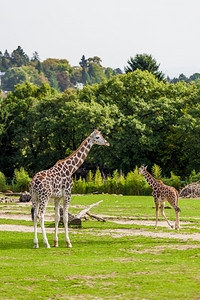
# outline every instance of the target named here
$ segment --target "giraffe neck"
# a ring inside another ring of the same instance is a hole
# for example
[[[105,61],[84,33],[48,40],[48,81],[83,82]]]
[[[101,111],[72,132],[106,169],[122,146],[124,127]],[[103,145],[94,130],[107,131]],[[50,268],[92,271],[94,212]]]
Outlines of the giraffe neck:
[[[157,182],[157,181],[147,170],[143,170],[143,174],[145,178],[149,185],[153,188]]]
[[[70,156],[62,160],[58,161],[55,165],[56,166],[60,164],[64,165],[69,171],[71,175],[82,165],[88,154],[93,144],[91,140],[90,136],[84,140],[77,150],[73,152]]]

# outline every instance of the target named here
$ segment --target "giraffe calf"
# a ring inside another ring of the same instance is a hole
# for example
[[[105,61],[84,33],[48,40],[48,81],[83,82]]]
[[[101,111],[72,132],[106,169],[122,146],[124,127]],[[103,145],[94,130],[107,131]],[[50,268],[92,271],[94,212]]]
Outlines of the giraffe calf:
[[[164,213],[165,201],[168,201],[171,206],[173,207],[176,214],[176,218],[175,227],[176,230],[179,230],[180,226],[179,221],[179,214],[181,210],[178,206],[178,191],[173,187],[165,185],[162,181],[158,180],[157,180],[147,171],[147,167],[145,167],[142,165],[139,169],[138,174],[143,174],[146,180],[151,187],[152,189],[152,196],[153,196],[156,207],[156,223],[154,228],[157,229],[158,221],[159,203],[161,203],[161,213],[164,218],[167,222],[170,227],[173,228],[173,226],[168,220]]]

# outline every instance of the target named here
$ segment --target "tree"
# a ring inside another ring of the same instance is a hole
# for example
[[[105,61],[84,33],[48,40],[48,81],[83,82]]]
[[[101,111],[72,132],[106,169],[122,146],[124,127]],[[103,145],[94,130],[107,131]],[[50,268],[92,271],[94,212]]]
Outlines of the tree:
[[[41,62],[38,60],[36,66],[35,67],[38,71],[40,73],[43,71]]]
[[[86,84],[86,82],[90,83],[90,79],[89,75],[87,71],[88,64],[87,63],[87,58],[86,60],[84,55],[83,55],[80,62],[79,63],[80,67],[81,65],[82,71],[81,70],[82,75],[81,82],[84,84]]]
[[[137,54],[134,58],[132,57],[131,56],[129,61],[128,59],[128,64],[125,68],[125,72],[127,73],[132,72],[138,69],[143,71],[146,70],[153,74],[160,80],[164,80],[164,74],[160,71],[158,71],[160,64],[157,64],[156,60],[150,55],[146,54]]]
[[[6,49],[3,56],[2,54],[0,61],[1,59],[1,71],[5,71],[4,72],[11,66],[11,60],[10,55]]]
[[[114,68],[114,72],[117,74],[123,74],[122,70],[120,68],[116,68],[115,70]]]
[[[195,106],[195,99],[198,90],[196,86],[187,84],[184,81],[175,85],[164,81],[160,81],[152,74],[147,71],[137,70],[126,74],[112,77],[95,87],[85,87],[79,94],[80,99],[89,103],[95,101],[102,105],[109,108],[113,113],[112,126],[110,138],[110,149],[105,154],[104,159],[107,163],[109,169],[122,169],[125,173],[132,169],[137,165],[146,164],[151,168],[154,163],[162,167],[165,173],[169,174],[172,170],[176,173],[184,174],[184,167],[181,161],[181,157],[183,157],[183,153],[180,149],[179,140],[175,134],[174,129],[183,115],[184,110],[188,107]],[[191,151],[187,151],[186,156],[188,159],[189,152]],[[197,146],[196,152],[199,146]]]
[[[101,58],[97,57],[99,56],[95,56],[91,58],[88,58],[87,62],[89,63],[87,64],[93,63],[101,67],[102,67],[101,62],[102,62]]]
[[[36,50],[33,54],[32,59],[31,57],[31,61],[35,61],[33,62],[37,61],[36,62],[40,61],[40,59],[39,55],[37,51]]]
[[[68,88],[73,86],[73,85],[70,80],[70,76],[73,71],[73,70],[69,64],[68,60],[64,59],[48,59],[44,61],[43,61],[41,65],[44,72],[49,81],[51,86],[55,88],[59,91],[63,91]]]
[[[26,72],[22,68],[14,67],[15,68],[9,68],[6,72],[5,74],[2,78],[2,86],[3,90],[8,91],[14,91],[14,87],[16,84],[20,84],[24,82],[28,81],[28,76]]]
[[[59,90],[62,92],[67,89],[73,87],[73,85],[70,81],[70,76],[69,78],[68,72],[59,72],[58,70],[57,74],[57,78]]]
[[[86,69],[87,67],[87,60],[84,55],[83,55],[80,62],[79,61],[79,65],[83,68],[81,69]]]
[[[11,61],[13,66],[15,66],[19,67],[23,65],[27,65],[28,61],[29,63],[29,59],[28,57],[20,46],[18,46],[18,48],[12,52],[11,57]]]
[[[73,66],[75,67],[72,67],[72,71],[70,75],[70,80],[75,86],[78,81],[78,83],[82,82],[82,71],[81,67],[77,66]]]
[[[22,165],[27,170],[33,171],[34,161],[37,165],[37,151],[41,151],[39,146],[42,140],[42,137],[38,137],[37,132],[38,132],[37,125],[38,127],[37,114],[37,109],[38,102],[49,97],[55,97],[55,91],[50,88],[49,86],[44,84],[40,87],[27,82],[16,86],[14,91],[9,93],[6,98],[2,99],[1,108],[4,112],[0,117],[1,121],[4,126],[0,132],[0,149],[1,147],[0,163],[2,171],[8,176],[12,177],[14,169],[15,168],[19,169]],[[42,116],[38,116],[39,120]]]
[[[90,63],[89,61],[88,72],[90,79],[91,84],[95,83],[99,83],[103,81],[102,80],[106,78],[105,73],[103,71],[102,67],[98,64],[95,63],[91,61]]]
[[[200,79],[200,73],[195,73],[189,77],[189,80],[192,81],[198,81],[196,80]]]
[[[39,73],[38,69],[33,67],[34,66],[28,65],[27,66],[23,66],[22,68],[26,73],[28,77],[28,81],[37,85],[37,86],[41,86],[44,82],[45,83],[49,84],[49,82],[47,78],[41,70]],[[39,60],[38,63],[40,63]]]
[[[104,72],[104,68],[101,65],[101,59],[97,56],[91,57],[87,59],[86,60],[84,55],[83,55],[80,62],[79,63],[82,69],[82,77],[81,82],[84,84],[88,83],[89,84],[100,83],[104,78],[105,80],[106,76]]]
[[[112,76],[116,75],[116,73],[112,68],[108,67],[107,69],[106,67],[105,74],[107,79],[108,79]]]
[[[18,67],[10,68],[7,70],[5,74],[2,78],[2,86],[4,90],[9,91],[14,91],[14,89],[15,85],[20,84],[27,81],[37,84],[39,86],[43,84],[41,83],[49,83],[47,78],[46,78],[42,72],[39,74],[38,70],[32,66],[31,65],[27,65],[27,66]]]

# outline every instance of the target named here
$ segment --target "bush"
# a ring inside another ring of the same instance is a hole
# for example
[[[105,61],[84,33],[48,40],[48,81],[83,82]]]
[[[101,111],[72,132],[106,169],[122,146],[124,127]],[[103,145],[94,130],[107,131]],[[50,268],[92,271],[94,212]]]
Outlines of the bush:
[[[86,192],[86,183],[84,177],[82,180],[81,176],[77,181],[76,178],[72,181],[74,182],[73,184],[72,193],[79,194],[85,194]]]
[[[20,170],[15,169],[14,172],[13,184],[13,188],[15,192],[20,192],[27,191],[29,190],[29,186],[31,179],[28,174],[24,169],[25,168],[21,167]]]
[[[171,177],[169,178],[164,178],[162,179],[164,184],[169,185],[167,186],[172,186],[178,190],[181,188],[181,182],[182,184],[180,176],[175,175],[171,170]]]
[[[189,178],[189,183],[192,183],[200,181],[200,172],[196,173],[196,172],[197,171],[193,170],[190,175]]]
[[[4,174],[0,171],[0,190],[1,192],[5,192],[7,188],[6,183],[6,178]]]
[[[119,170],[115,170],[112,177],[108,177],[106,181],[105,182],[105,189],[107,193],[114,194],[125,194],[125,178],[123,174],[120,175],[118,171]]]
[[[134,171],[129,172],[126,177],[126,194],[131,195],[147,195],[151,194],[151,189],[149,185],[147,183],[143,175],[141,173],[139,176],[138,171],[138,167],[136,167]]]
[[[123,174],[119,174],[118,170],[114,171],[112,176],[107,178],[106,180],[103,180],[99,167],[94,175],[90,170],[86,178],[86,180],[81,178],[77,181],[74,177],[74,184],[72,192],[79,194],[95,193],[93,192],[100,193],[118,194],[129,195],[151,195],[152,191],[151,187],[150,187],[145,178],[142,174],[138,175],[138,167],[136,167],[134,171],[130,171],[125,177]],[[162,179],[165,185],[174,186],[178,191],[183,183],[180,177],[171,172],[171,178],[161,178],[161,169],[158,165],[154,165],[152,169],[152,173],[158,180]]]
[[[155,164],[154,164],[152,168],[152,175],[156,178],[154,179],[161,180],[162,178],[162,171],[161,167]]]

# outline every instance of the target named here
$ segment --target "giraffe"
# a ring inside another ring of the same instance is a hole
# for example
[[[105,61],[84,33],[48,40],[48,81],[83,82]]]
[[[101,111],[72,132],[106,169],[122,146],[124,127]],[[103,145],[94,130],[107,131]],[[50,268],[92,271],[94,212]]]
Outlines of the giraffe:
[[[58,225],[60,218],[60,202],[63,197],[63,216],[65,235],[66,247],[72,247],[69,237],[68,232],[68,207],[70,202],[72,186],[73,186],[72,175],[80,166],[84,161],[88,154],[93,144],[109,146],[109,144],[103,137],[99,131],[95,127],[94,130],[82,143],[77,150],[73,152],[70,156],[64,159],[58,161],[54,166],[49,169],[41,171],[35,174],[30,184],[30,192],[32,203],[32,218],[34,222],[34,248],[38,248],[37,227],[37,217],[39,214],[39,219],[42,232],[43,236],[43,241],[46,248],[50,248],[46,234],[44,224],[44,217],[46,206],[50,198],[53,197],[55,205],[55,224],[54,247],[58,247]]]
[[[179,231],[179,212],[181,211],[179,207],[178,206],[178,191],[173,187],[165,185],[162,181],[158,180],[157,180],[147,171],[147,167],[146,167],[142,165],[139,169],[138,174],[143,174],[146,180],[151,187],[152,189],[152,195],[154,198],[155,203],[156,207],[156,223],[154,229],[157,229],[158,220],[159,202],[161,203],[161,213],[164,218],[167,222],[170,227],[173,228],[173,226],[168,220],[165,215],[164,211],[165,201],[168,201],[173,208],[174,208],[176,215],[175,229]]]

